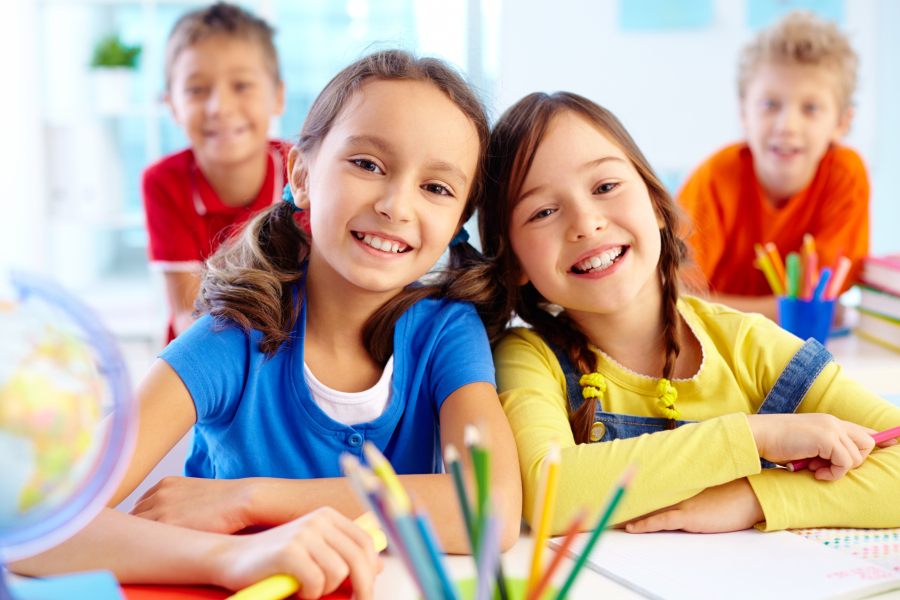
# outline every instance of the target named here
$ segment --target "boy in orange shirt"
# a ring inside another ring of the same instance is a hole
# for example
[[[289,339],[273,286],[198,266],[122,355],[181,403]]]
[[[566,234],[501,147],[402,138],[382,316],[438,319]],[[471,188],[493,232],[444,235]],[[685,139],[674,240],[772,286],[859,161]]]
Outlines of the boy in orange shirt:
[[[832,265],[839,253],[850,258],[854,266],[845,286],[850,285],[868,248],[869,184],[863,163],[857,152],[837,144],[849,130],[853,115],[852,98],[856,83],[857,57],[845,36],[833,25],[808,13],[794,12],[761,34],[744,50],[739,67],[740,114],[747,141],[723,149],[700,166],[683,187],[678,200],[692,220],[693,232],[689,240],[715,300],[745,312],[757,312],[777,320],[776,300],[762,272],[754,268],[754,243],[774,242],[783,258],[790,251],[800,251],[804,233],[814,234],[820,265]]]
[[[285,171],[290,144],[268,139],[270,120],[284,110],[284,93],[271,26],[235,5],[219,3],[185,15],[175,25],[167,43],[165,60],[166,90],[165,101],[190,141],[190,148],[168,156],[144,170],[143,193],[148,232],[150,268],[163,271],[171,309],[167,343],[190,326],[200,281],[197,275],[202,264],[231,232],[254,213],[280,200],[286,180]]]

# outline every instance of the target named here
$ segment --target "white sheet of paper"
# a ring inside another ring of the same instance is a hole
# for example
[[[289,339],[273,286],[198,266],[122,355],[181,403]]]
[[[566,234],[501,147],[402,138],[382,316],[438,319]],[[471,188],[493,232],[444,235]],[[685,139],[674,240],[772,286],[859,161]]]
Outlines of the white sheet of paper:
[[[860,598],[900,587],[900,576],[878,566],[784,531],[763,533],[756,529],[725,534],[693,534],[681,532],[667,532],[637,535],[615,530],[605,532],[592,552],[585,566],[648,597],[663,600],[718,600],[725,598],[740,600],[831,600]],[[590,534],[578,535],[569,553],[574,559],[579,556]],[[554,538],[548,542],[551,548],[558,549],[563,538]]]

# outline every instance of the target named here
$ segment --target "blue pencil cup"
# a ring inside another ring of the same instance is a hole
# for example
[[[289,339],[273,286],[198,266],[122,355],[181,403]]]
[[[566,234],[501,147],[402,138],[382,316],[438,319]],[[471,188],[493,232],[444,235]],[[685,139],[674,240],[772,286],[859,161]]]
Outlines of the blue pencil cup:
[[[782,296],[778,296],[777,301],[779,323],[781,327],[804,340],[811,337],[824,344],[826,340],[834,318],[836,299],[826,300],[806,300]]]

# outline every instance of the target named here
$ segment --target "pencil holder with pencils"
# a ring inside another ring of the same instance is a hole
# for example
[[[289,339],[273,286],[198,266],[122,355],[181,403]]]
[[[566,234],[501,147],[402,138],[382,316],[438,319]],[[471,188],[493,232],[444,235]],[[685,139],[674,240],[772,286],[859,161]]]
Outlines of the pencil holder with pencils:
[[[836,299],[807,299],[785,296],[778,296],[777,301],[779,324],[782,328],[805,340],[811,337],[824,344],[828,336],[834,317]]]

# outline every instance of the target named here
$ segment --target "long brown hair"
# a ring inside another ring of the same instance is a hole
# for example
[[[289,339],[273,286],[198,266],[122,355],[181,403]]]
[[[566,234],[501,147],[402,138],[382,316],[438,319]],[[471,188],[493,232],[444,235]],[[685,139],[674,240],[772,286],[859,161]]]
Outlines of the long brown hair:
[[[646,184],[657,216],[665,223],[661,230],[661,252],[658,267],[663,293],[663,315],[665,326],[666,355],[663,376],[670,379],[680,350],[677,336],[678,318],[676,304],[679,293],[678,269],[688,257],[688,249],[684,241],[686,232],[677,205],[621,123],[609,111],[576,94],[558,92],[552,95],[537,93],[528,95],[506,111],[493,128],[485,164],[486,178],[484,201],[479,211],[479,225],[484,253],[492,263],[492,275],[496,286],[505,291],[499,295],[487,328],[495,342],[514,314],[533,326],[540,335],[564,349],[582,374],[593,373],[597,367],[597,355],[590,350],[588,338],[567,315],[544,298],[530,282],[523,286],[517,285],[522,271],[509,243],[510,218],[539,145],[558,114],[569,111],[584,117],[626,154]],[[576,441],[588,443],[597,400],[588,398],[571,418]]]
[[[207,262],[196,307],[196,314],[209,313],[220,320],[236,324],[246,331],[254,329],[264,333],[259,345],[261,351],[272,355],[288,341],[299,313],[299,305],[293,300],[293,289],[301,284],[302,266],[309,256],[310,237],[294,220],[292,206],[281,202],[254,217],[238,235],[222,246]],[[470,120],[478,132],[480,147],[475,176],[460,222],[464,223],[471,217],[483,189],[483,159],[489,136],[489,125],[480,101],[461,75],[437,58],[417,58],[405,51],[389,50],[369,55],[348,66],[330,81],[316,99],[304,123],[297,147],[305,156],[314,153],[328,133],[351,97],[369,79],[418,81],[432,84],[445,93]],[[376,363],[384,367],[393,352],[393,333],[396,322],[407,309],[425,297],[442,297],[479,304],[488,298],[489,292],[482,274],[486,268],[477,251],[466,242],[451,246],[448,268],[429,285],[407,287],[378,309],[364,325],[363,342]]]

